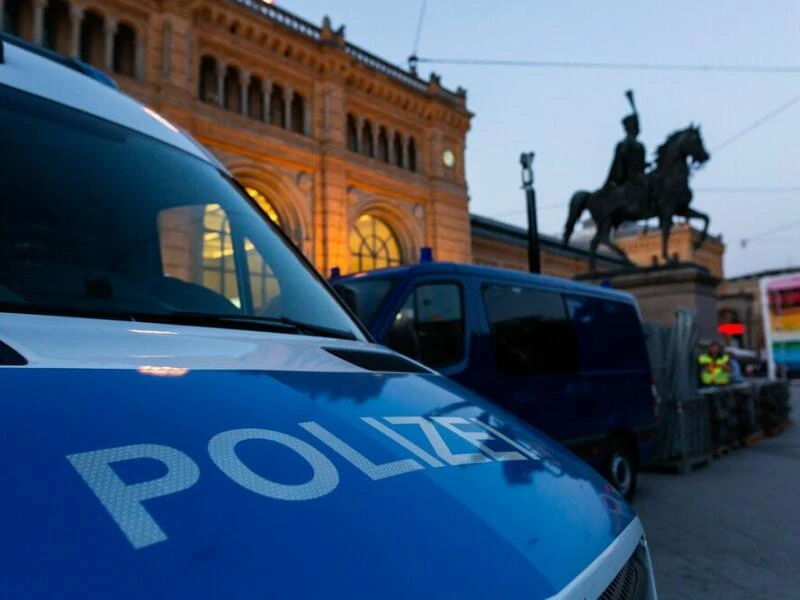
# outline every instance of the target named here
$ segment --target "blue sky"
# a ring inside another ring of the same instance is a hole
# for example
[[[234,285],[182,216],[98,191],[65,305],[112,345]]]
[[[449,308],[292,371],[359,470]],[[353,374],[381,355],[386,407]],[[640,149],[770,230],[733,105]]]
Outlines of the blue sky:
[[[775,234],[756,238],[743,249],[741,239],[800,219],[800,102],[731,145],[714,152],[720,142],[800,93],[800,73],[768,74],[692,72],[572,70],[452,65],[420,65],[423,77],[433,68],[447,87],[466,87],[469,108],[475,115],[467,141],[467,175],[472,212],[525,226],[518,158],[522,150],[536,151],[535,172],[541,232],[558,233],[562,229],[566,209],[552,205],[565,204],[575,189],[594,189],[602,183],[610,163],[614,145],[623,135],[619,120],[629,111],[623,90],[634,89],[641,119],[643,140],[650,155],[670,131],[698,122],[712,160],[693,177],[694,207],[712,215],[711,232],[722,235],[727,246],[725,266],[727,276],[764,269],[800,265],[800,225]],[[800,65],[800,1],[774,0],[764,3],[741,0],[646,2],[632,0],[539,2],[528,0],[428,0],[418,53],[420,57],[703,64]],[[320,0],[276,0],[276,4],[319,24],[327,13],[336,27],[345,24],[347,40],[403,66],[413,46],[421,1],[349,0],[334,3]],[[702,188],[796,188],[792,193],[723,193]]]

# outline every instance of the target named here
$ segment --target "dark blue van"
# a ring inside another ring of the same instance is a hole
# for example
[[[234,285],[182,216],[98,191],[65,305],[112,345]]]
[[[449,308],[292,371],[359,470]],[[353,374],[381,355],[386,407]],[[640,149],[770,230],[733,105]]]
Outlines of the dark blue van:
[[[629,294],[602,287],[521,272],[469,265],[431,262],[335,278],[332,284],[380,343],[424,363],[518,415],[574,451],[600,471],[629,499],[635,494],[638,468],[649,461],[656,433],[658,399],[653,383],[640,315],[635,299]]]

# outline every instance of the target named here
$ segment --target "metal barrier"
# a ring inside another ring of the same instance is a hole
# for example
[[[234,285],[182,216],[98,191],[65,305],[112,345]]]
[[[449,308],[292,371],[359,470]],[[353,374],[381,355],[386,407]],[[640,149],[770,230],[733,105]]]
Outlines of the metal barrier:
[[[699,393],[709,405],[709,416],[711,435],[711,448],[714,455],[719,456],[726,453],[730,450],[739,446],[739,416],[736,396],[730,386],[707,388],[701,389]]]
[[[769,436],[777,435],[786,429],[790,423],[789,419],[790,411],[790,394],[789,383],[785,381],[765,381],[756,383],[756,391],[757,400],[756,417],[764,433]]]
[[[697,359],[696,354],[698,334],[694,313],[687,310],[678,310],[673,327],[652,323],[644,324],[651,366],[662,402],[658,436],[654,451],[652,467],[664,467],[683,473],[690,472],[695,466],[708,463],[712,454],[718,457],[735,448],[754,444],[765,435],[776,435],[785,429],[789,422],[789,384],[782,381],[754,380],[722,387],[696,388]]]
[[[654,466],[671,468],[681,473],[687,473],[697,466],[708,462],[710,458],[711,440],[711,433],[709,413],[709,403],[705,397],[699,395],[692,399],[680,401],[669,401],[662,404],[663,410],[654,455]]]

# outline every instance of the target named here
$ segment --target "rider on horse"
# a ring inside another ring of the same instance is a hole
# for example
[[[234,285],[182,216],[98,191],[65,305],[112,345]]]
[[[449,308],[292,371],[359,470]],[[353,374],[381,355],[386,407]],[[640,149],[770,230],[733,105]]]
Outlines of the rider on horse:
[[[645,176],[645,170],[648,165],[646,161],[646,151],[644,146],[637,138],[640,132],[638,114],[633,99],[633,93],[629,90],[626,95],[634,111],[621,120],[627,136],[616,145],[612,164],[606,181],[600,193],[607,193],[616,187],[626,185],[627,196],[635,198],[637,203],[643,208],[647,208],[647,190]]]

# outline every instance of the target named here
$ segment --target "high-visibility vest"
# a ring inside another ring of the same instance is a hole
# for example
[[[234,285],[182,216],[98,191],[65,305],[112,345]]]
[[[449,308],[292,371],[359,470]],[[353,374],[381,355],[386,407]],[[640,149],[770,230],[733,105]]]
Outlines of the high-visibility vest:
[[[704,385],[726,385],[730,383],[730,378],[729,374],[725,368],[729,362],[729,357],[725,355],[721,356],[716,359],[712,358],[709,354],[704,354],[699,357],[699,363],[701,367],[701,380]]]

